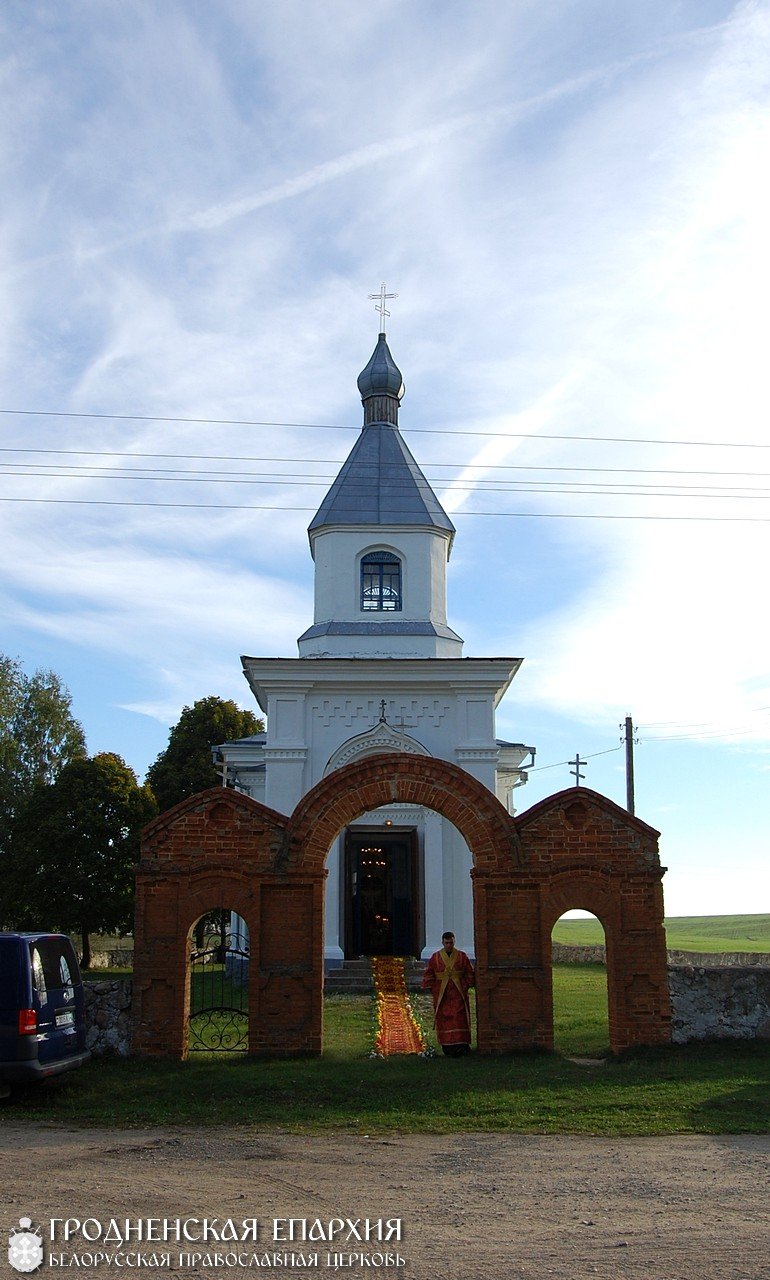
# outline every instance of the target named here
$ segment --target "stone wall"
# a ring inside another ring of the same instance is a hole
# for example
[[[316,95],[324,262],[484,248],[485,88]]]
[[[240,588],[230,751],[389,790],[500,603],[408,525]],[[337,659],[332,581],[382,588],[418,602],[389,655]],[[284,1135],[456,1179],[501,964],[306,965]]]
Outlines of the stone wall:
[[[667,955],[669,965],[685,965],[703,967],[728,967],[765,966],[770,965],[770,953],[729,952],[719,953],[700,953],[675,950],[668,950]],[[552,962],[558,964],[568,963],[581,964],[605,964],[605,948],[603,944],[581,945],[553,942],[552,947]],[[133,946],[123,948],[92,953],[91,969],[133,968]]]
[[[92,950],[89,969],[132,968],[134,952],[132,943],[123,947],[106,950]]]
[[[698,967],[690,965],[669,967],[669,985],[672,1008],[672,1041],[678,1044],[701,1040],[734,1039],[770,1039],[770,967]]]
[[[770,1039],[770,965],[763,967],[726,967],[670,966],[668,972],[672,1011],[672,1039],[674,1043],[719,1039]],[[113,1054],[125,1057],[130,1051],[132,982],[130,977],[87,981],[84,986],[86,1000],[87,1044],[94,1055]]]
[[[85,1008],[87,1031],[87,1046],[95,1057],[107,1054],[126,1056],[130,1053],[132,984],[131,978],[112,978],[100,980],[89,980],[84,982]]]
[[[700,953],[677,950],[668,950],[668,961],[669,965],[709,968],[740,968],[756,966],[761,967],[770,966],[770,953],[730,952]]]
[[[729,952],[721,953],[700,953],[677,950],[667,950],[668,965],[710,968],[724,968],[757,966],[764,967],[770,965],[770,953]],[[552,963],[597,964],[605,964],[605,948],[603,944],[579,945],[554,942],[552,946]]]

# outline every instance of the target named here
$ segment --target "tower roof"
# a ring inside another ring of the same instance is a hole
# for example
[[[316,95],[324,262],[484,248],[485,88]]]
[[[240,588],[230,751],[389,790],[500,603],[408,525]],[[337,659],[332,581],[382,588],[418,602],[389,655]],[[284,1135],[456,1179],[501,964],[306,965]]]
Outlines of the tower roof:
[[[380,334],[373,355],[357,380],[364,407],[364,424],[360,435],[309,527],[310,534],[330,525],[424,526],[445,530],[452,538],[455,529],[398,431],[398,405],[404,389],[401,374],[392,357],[384,334]]]

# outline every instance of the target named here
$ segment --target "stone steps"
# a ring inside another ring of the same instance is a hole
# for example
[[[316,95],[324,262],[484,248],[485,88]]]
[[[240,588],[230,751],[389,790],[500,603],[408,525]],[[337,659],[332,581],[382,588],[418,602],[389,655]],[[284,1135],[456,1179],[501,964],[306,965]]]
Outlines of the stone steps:
[[[327,995],[342,994],[372,994],[374,990],[371,961],[367,958],[352,960],[345,960],[341,966],[326,972],[324,988]]]
[[[325,973],[325,994],[373,994],[374,988],[371,960],[366,957],[352,960],[345,960],[341,966]],[[410,958],[405,961],[405,977],[407,989],[411,991],[420,991],[424,965],[421,960]]]

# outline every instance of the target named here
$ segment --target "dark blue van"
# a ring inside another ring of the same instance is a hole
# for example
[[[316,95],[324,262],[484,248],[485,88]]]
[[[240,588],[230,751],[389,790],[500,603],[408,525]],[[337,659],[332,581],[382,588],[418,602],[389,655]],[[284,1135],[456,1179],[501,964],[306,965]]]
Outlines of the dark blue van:
[[[26,933],[0,933],[0,1088],[6,1095],[10,1084],[34,1081],[79,1067],[88,1061],[90,1054],[87,1050],[83,986],[76,955],[69,937],[59,934],[30,932]]]

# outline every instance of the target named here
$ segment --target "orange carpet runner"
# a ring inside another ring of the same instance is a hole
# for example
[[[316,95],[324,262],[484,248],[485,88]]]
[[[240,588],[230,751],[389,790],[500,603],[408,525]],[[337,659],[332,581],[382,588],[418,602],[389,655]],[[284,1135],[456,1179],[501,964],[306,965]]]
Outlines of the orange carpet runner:
[[[372,966],[377,1004],[377,1029],[375,1043],[375,1052],[383,1056],[398,1054],[419,1054],[425,1051],[426,1043],[412,1011],[406,987],[403,957],[372,957]]]

